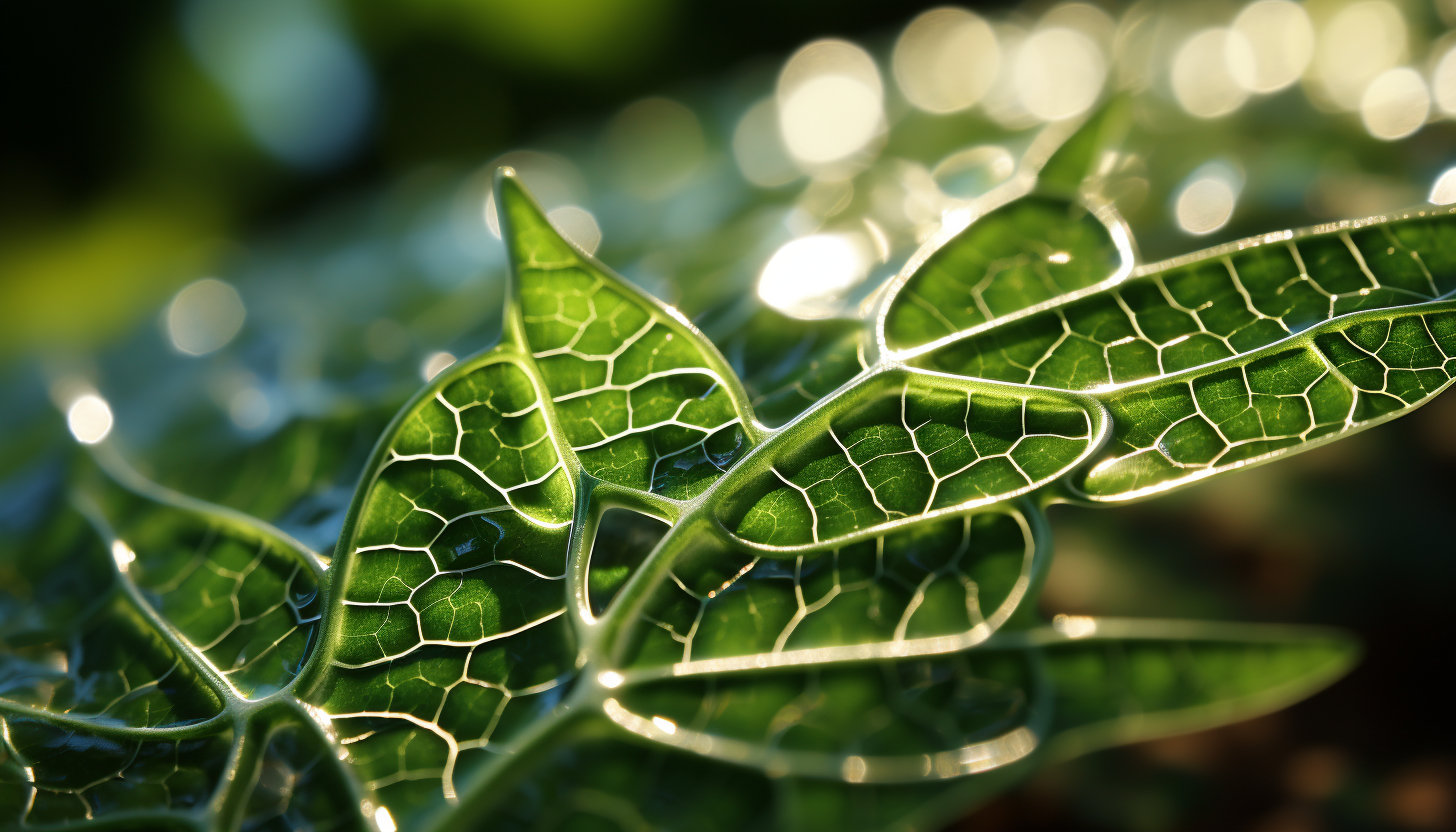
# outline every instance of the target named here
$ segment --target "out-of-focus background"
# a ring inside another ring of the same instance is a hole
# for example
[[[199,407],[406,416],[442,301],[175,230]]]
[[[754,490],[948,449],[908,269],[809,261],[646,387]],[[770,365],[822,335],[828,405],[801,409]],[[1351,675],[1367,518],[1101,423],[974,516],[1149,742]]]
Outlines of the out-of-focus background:
[[[572,239],[721,335],[746,295],[798,318],[840,315],[898,268],[944,214],[1005,180],[1045,124],[1084,115],[1116,94],[1128,97],[1133,124],[1121,149],[1102,159],[1107,191],[1130,224],[1145,262],[1266,231],[1456,199],[1456,1],[1374,0],[997,4],[950,8],[863,0],[688,3],[677,0],[138,0],[127,4],[54,1],[9,6],[0,35],[5,120],[0,149],[0,472],[33,469],[75,432],[82,439],[112,430],[151,474],[186,491],[267,517],[319,549],[329,549],[365,452],[392,411],[426,377],[495,339],[505,263],[487,197],[490,170],[512,163]],[[953,826],[960,830],[1456,830],[1456,748],[1449,639],[1456,582],[1456,400],[1448,393],[1412,416],[1317,451],[1129,508],[1053,511],[1057,553],[1043,601],[1046,612],[1336,624],[1360,633],[1369,655],[1350,677],[1300,706],[1240,726],[1096,754],[1049,770]],[[0,484],[0,528],[23,517],[30,492]]]

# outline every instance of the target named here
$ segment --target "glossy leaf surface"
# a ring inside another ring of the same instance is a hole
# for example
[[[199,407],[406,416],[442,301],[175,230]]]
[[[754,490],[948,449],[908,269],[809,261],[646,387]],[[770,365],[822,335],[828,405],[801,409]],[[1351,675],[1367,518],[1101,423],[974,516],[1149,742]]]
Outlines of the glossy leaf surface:
[[[1358,649],[1340,634],[1293,628],[1037,616],[1035,597],[1053,549],[1042,509],[1052,502],[1128,500],[1326,441],[1406,411],[1443,389],[1456,371],[1455,232],[1449,213],[1267,237],[1137,269],[1128,232],[1110,209],[1043,190],[1000,204],[980,203],[932,240],[861,314],[812,324],[754,311],[714,343],[683,317],[568,243],[509,170],[494,192],[512,272],[501,344],[440,371],[396,416],[368,461],[329,562],[262,522],[155,487],[99,451],[105,474],[78,475],[79,488],[21,543],[45,555],[18,567],[0,655],[0,816],[13,825],[99,819],[192,829],[835,829],[932,828],[1001,790],[1038,764],[1099,747],[1227,723],[1281,707],[1323,687],[1351,666]],[[1050,163],[1062,193],[1095,146],[1085,134]]]

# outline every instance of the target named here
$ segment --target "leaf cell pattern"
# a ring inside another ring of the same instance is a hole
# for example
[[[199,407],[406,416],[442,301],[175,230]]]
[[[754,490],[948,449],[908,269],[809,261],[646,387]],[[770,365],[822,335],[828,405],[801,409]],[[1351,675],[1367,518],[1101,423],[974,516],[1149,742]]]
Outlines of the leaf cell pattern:
[[[1173,724],[1187,730],[1224,724],[1232,712],[1253,716],[1286,706],[1345,673],[1358,653],[1349,636],[1317,629],[1142,621],[1058,616],[1051,627],[1019,635],[1023,643],[1036,643],[1052,696],[1051,752],[1068,757],[1098,748],[1165,735]]]
[[[246,806],[241,827],[244,832],[334,832],[340,830],[366,830],[365,822],[348,800],[350,788],[339,781],[338,771],[328,764],[332,751],[315,733],[300,725],[285,725],[270,736],[259,770],[257,780]]]
[[[776,673],[662,681],[641,685],[605,705],[608,718],[635,734],[711,757],[763,769],[772,776],[791,774],[865,782],[900,782],[963,776],[1007,765],[1033,752],[1038,733],[1027,725],[1035,718],[1037,671],[1020,655],[964,653],[947,658],[853,666],[834,666]]]
[[[1057,477],[1092,449],[1101,427],[1100,412],[1056,393],[974,387],[915,373],[890,372],[868,381],[846,395],[870,400],[826,423],[822,435],[782,450],[775,444],[764,449],[774,459],[761,496],[735,524],[735,535],[751,543],[780,547],[820,544],[948,510],[962,509],[1017,495]]]
[[[1298,339],[1240,359],[1113,391],[1102,396],[1112,414],[1113,434],[1093,465],[1073,482],[1076,488],[1093,500],[1131,499],[1374,424],[1418,404],[1445,388],[1456,375],[1456,303],[1428,304],[1426,313],[1378,311],[1330,322]]]
[[[629,678],[652,678],[665,672],[678,676],[757,668],[803,665],[836,660],[902,657],[968,647],[984,640],[1010,617],[1028,588],[1038,552],[1033,529],[1023,514],[995,512],[948,518],[850,544],[787,557],[772,557],[726,545],[694,553],[678,561],[645,610]]]
[[[138,590],[141,601],[151,607],[244,698],[257,699],[283,689],[297,676],[316,636],[321,614],[317,567],[311,554],[277,535],[226,516],[196,510],[117,487],[103,487],[105,492],[96,494],[112,543],[112,557],[123,579]]]
[[[43,641],[9,647],[0,657],[0,697],[14,703],[57,714],[98,719],[147,728],[196,722],[219,714],[221,703],[170,646],[113,588],[68,632],[54,633]]]
[[[1114,388],[1247,354],[1345,314],[1435,301],[1456,291],[1456,251],[1445,241],[1456,233],[1456,219],[1448,215],[1302,234],[1287,231],[1142,268],[1130,280],[1087,296],[1062,300],[1046,310],[980,333],[970,333],[915,360],[917,365],[979,378],[1077,390]]]
[[[60,728],[33,718],[0,717],[0,824],[15,828],[129,816],[141,824],[160,825],[171,812],[193,810],[209,800],[228,757],[229,735],[171,741],[119,739]]]
[[[565,625],[565,565],[571,522],[572,487],[531,378],[520,366],[497,351],[453,371],[408,409],[381,450],[361,506],[342,594],[340,641],[332,656],[335,678],[321,707],[327,711],[363,782],[386,795],[404,792],[398,803],[421,802],[419,794],[455,796],[455,772],[462,754],[472,755],[554,705],[575,671],[571,633]]]
[[[912,260],[908,279],[893,288],[895,302],[886,306],[881,327],[882,343],[891,350],[906,350],[952,339],[967,331],[975,331],[1011,315],[1105,281],[1115,282],[1131,268],[1131,250],[1125,230],[1116,222],[1105,223],[1078,202],[1031,195],[1012,202],[985,215],[935,249],[919,264]]]
[[[607,481],[677,499],[690,499],[714,481],[748,447],[743,418],[735,401],[744,401],[737,382],[713,347],[674,310],[656,303],[577,251],[556,232],[535,202],[509,177],[499,188],[514,264],[523,335],[546,383],[565,438],[586,472]]]
[[[867,352],[869,337],[861,322],[850,320],[796,321],[769,309],[763,309],[730,336],[725,348],[725,354],[737,375],[742,378],[756,417],[769,427],[781,427],[870,367]]]
[[[1135,272],[1130,239],[1112,212],[1034,195],[934,239],[883,296],[874,319],[788,326],[760,314],[728,342],[733,366],[690,323],[570,246],[509,172],[495,188],[514,278],[502,346],[448,368],[400,412],[367,466],[330,566],[264,524],[119,476],[123,488],[80,489],[101,541],[45,539],[8,588],[47,611],[30,617],[0,606],[0,822],[12,826],[104,819],[136,825],[272,830],[460,827],[485,820],[504,829],[854,829],[937,824],[1020,776],[1032,760],[1229,721],[1293,702],[1342,674],[1357,652],[1346,638],[1303,629],[1059,618],[1043,627],[1028,603],[1049,551],[1041,507],[1055,499],[1127,499],[1320,442],[1408,410],[1449,384],[1456,366],[1456,269],[1450,213],[1267,237]]]

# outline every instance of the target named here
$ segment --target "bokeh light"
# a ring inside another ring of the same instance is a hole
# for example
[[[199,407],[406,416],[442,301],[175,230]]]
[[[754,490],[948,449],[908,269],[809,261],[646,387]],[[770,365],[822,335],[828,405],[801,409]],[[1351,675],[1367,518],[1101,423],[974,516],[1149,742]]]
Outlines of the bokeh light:
[[[111,552],[113,561],[118,571],[125,573],[129,571],[130,567],[136,560],[136,553],[126,542],[116,538],[111,545]]]
[[[1389,70],[1376,77],[1367,87],[1361,99],[1360,114],[1364,124],[1371,135],[1384,140],[1396,140],[1412,134],[1423,126],[1430,112],[1431,98],[1423,78],[1413,69],[1402,67]]]
[[[1099,6],[1084,2],[1067,2],[1051,7],[1038,21],[1038,28],[1065,27],[1084,34],[1097,45],[1102,54],[1109,54],[1116,38],[1117,22]]]
[[[1010,178],[1015,171],[1016,165],[1015,158],[1007,148],[997,145],[979,145],[956,152],[941,160],[931,172],[932,178],[941,191],[950,196],[962,199],[970,199],[981,195]]]
[[[181,352],[196,356],[208,354],[225,346],[237,335],[245,320],[245,307],[236,289],[226,282],[213,278],[204,278],[190,284],[177,293],[168,307],[165,318],[167,332],[173,345]]]
[[[422,364],[420,372],[424,381],[428,382],[437,376],[456,362],[456,357],[450,353],[442,351],[429,354]]]
[[[249,385],[237,390],[232,396],[228,404],[228,415],[235,425],[244,430],[256,430],[267,424],[272,413],[272,405],[266,393],[257,387]]]
[[[1456,116],[1456,45],[1452,45],[1444,52],[1436,63],[1431,80],[1432,96],[1437,107],[1447,116]]]
[[[361,141],[373,110],[373,84],[362,58],[325,5],[311,0],[251,0],[247,4],[222,0],[192,0],[184,6],[184,28],[188,43],[202,65],[227,93],[248,131],[263,148],[285,163],[303,169],[329,168],[348,158]]]
[[[1178,192],[1174,204],[1174,217],[1179,228],[1185,232],[1194,235],[1206,235],[1218,230],[1228,223],[1234,211],[1243,182],[1237,172],[1226,164],[1216,162],[1204,165],[1193,173]]]
[[[500,238],[500,228],[491,183],[498,167],[509,167],[515,170],[520,180],[546,209],[584,203],[587,193],[585,181],[579,169],[573,162],[557,154],[524,150],[511,152],[498,157],[483,167],[475,178],[484,194],[483,215],[486,226],[495,237]]]
[[[1232,75],[1254,93],[1272,93],[1295,83],[1307,68],[1313,56],[1315,40],[1313,27],[1308,14],[1301,5],[1291,0],[1257,0],[1244,8],[1234,20],[1231,28],[1249,48],[1251,60],[1246,73],[1234,68]],[[1237,66],[1237,57],[1230,53],[1230,65]],[[1230,45],[1239,48],[1238,41],[1229,41]]]
[[[1386,0],[1361,0],[1343,7],[1328,21],[1319,34],[1314,69],[1318,87],[1331,104],[1346,110],[1358,110],[1367,86],[1380,74],[1398,65],[1406,56],[1408,32],[1405,20],[1398,8]]]
[[[625,107],[608,124],[604,138],[604,143],[610,166],[619,184],[624,190],[647,199],[662,199],[678,191],[703,162],[705,143],[702,126],[693,111],[677,101],[659,97],[641,99]]]
[[[758,282],[758,295],[768,305],[794,317],[809,319],[829,317],[839,311],[845,293],[866,278],[872,265],[867,247],[855,235],[826,233],[797,238],[781,246],[765,265]]]
[[[1446,205],[1456,203],[1456,167],[1452,167],[1439,175],[1433,185],[1428,198],[1429,202],[1438,205]]]
[[[863,150],[884,130],[883,85],[873,58],[863,49],[847,41],[830,39],[812,42],[794,53],[780,74],[777,89],[779,125],[784,142],[792,157],[808,169],[819,169],[846,160]]]
[[[1254,75],[1255,54],[1247,39],[1237,30],[1221,28],[1207,28],[1199,31],[1187,39],[1179,49],[1174,59],[1171,72],[1171,82],[1176,99],[1186,112],[1198,118],[1213,118],[1235,111],[1247,100]]]
[[[1036,30],[1019,46],[1013,66],[1013,79],[1018,100],[1027,112],[1042,121],[1054,121],[1074,117],[1089,110],[1099,97],[1106,77],[1107,67],[1102,52],[1091,38],[1079,31],[1060,25]]]
[[[557,207],[548,212],[548,219],[558,231],[588,255],[594,254],[600,245],[602,238],[602,232],[594,216],[586,209],[573,205]]]
[[[751,184],[764,188],[775,188],[789,183],[800,177],[801,173],[790,158],[779,127],[777,103],[774,98],[768,96],[748,108],[738,122],[732,137],[733,154],[740,171]]]
[[[985,20],[972,12],[956,8],[938,8],[926,12],[912,20],[899,37],[893,50],[892,69],[900,90],[912,105],[930,113],[949,113],[972,107],[987,93],[1000,70],[1001,54],[995,33]]]
[[[95,393],[88,393],[80,396],[73,402],[67,411],[67,425],[72,435],[80,442],[87,444],[95,444],[105,439],[111,431],[114,423],[113,415],[110,406],[105,400]]]

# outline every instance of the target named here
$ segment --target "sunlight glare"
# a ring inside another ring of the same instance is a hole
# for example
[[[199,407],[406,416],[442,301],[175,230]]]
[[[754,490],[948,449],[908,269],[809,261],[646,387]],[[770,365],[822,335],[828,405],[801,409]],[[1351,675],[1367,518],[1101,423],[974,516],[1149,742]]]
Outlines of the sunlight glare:
[[[790,157],[779,128],[777,104],[771,96],[752,105],[740,119],[733,134],[732,147],[734,158],[744,178],[758,187],[773,188],[792,182],[801,175]]]
[[[456,357],[447,352],[441,351],[430,354],[422,365],[421,370],[421,375],[426,382],[430,381],[455,363]]]
[[[1107,72],[1106,62],[1099,48],[1087,35],[1069,28],[1057,26],[1038,30],[1029,36],[1018,51],[1013,66],[1013,81],[1020,103],[1030,114],[1043,121],[1054,121],[1077,116],[1090,108],[1100,95]]]
[[[801,48],[789,59],[780,75],[776,94],[781,134],[792,157],[807,168],[817,168],[843,161],[865,149],[884,130],[883,85],[873,58],[862,48],[846,41],[830,39],[815,41]]]
[[[113,414],[107,402],[96,393],[87,393],[77,398],[67,411],[67,422],[69,430],[77,440],[85,444],[95,444],[105,439],[112,429],[114,422]]]
[[[1423,78],[1413,68],[1401,67],[1386,71],[1373,80],[1366,89],[1360,102],[1360,114],[1365,127],[1373,137],[1384,140],[1395,140],[1411,135],[1421,128],[1430,114],[1431,98]]]
[[[1442,56],[1433,70],[1431,83],[1434,100],[1442,112],[1448,116],[1456,116],[1456,45],[1452,45]]]
[[[594,216],[586,209],[573,205],[567,205],[550,210],[547,215],[549,221],[560,233],[588,255],[594,254],[602,241],[602,232]]]
[[[1178,226],[1185,232],[1195,235],[1209,234],[1223,227],[1231,217],[1237,201],[1241,185],[1236,174],[1224,165],[1213,162],[1196,170],[1175,199],[1175,216]]]
[[[1241,11],[1232,24],[1232,30],[1242,36],[1249,47],[1252,60],[1247,72],[1234,71],[1232,75],[1250,91],[1257,93],[1272,93],[1295,83],[1307,68],[1313,56],[1315,41],[1313,28],[1309,16],[1301,5],[1291,0],[1256,0]]]
[[[796,318],[809,319],[829,317],[837,311],[844,293],[867,278],[871,264],[868,253],[852,236],[841,234],[817,234],[792,240],[779,248],[764,267],[758,283],[758,296],[770,306]]]
[[[1358,110],[1367,86],[1380,74],[1396,66],[1407,53],[1407,27],[1401,11],[1387,0],[1360,0],[1341,9],[1323,28],[1319,35],[1314,67],[1314,73],[1324,93],[1334,105],[1346,110]]]
[[[111,549],[112,557],[118,571],[125,573],[129,571],[130,566],[136,559],[136,555],[129,545],[119,539],[112,541]]]
[[[167,331],[171,341],[178,350],[188,355],[199,356],[214,352],[229,343],[241,329],[246,314],[244,305],[236,289],[224,281],[209,277],[191,283],[178,292],[168,307],[165,318]]]
[[[893,73],[904,96],[915,107],[933,113],[949,113],[965,109],[977,103],[989,90],[999,71],[1001,54],[995,33],[983,18],[964,9],[944,7],[924,12],[908,24],[895,44],[892,62]]]
[[[1443,172],[1436,180],[1427,201],[1437,205],[1446,205],[1456,203],[1456,166]]]
[[[1171,81],[1175,96],[1184,110],[1195,117],[1206,119],[1227,114],[1239,108],[1248,98],[1249,79],[1253,77],[1254,53],[1246,38],[1234,29],[1208,28],[1197,32],[1185,41],[1177,53],[1172,66]]]

